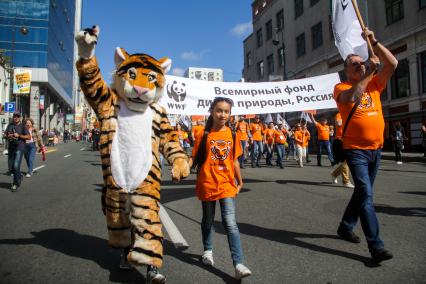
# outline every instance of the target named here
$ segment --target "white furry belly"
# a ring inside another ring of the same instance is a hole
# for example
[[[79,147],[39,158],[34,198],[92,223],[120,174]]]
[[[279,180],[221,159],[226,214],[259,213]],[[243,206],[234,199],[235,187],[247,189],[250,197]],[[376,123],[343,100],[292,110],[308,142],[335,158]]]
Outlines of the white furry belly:
[[[116,132],[112,141],[111,160],[111,169],[112,175],[117,185],[125,189],[131,193],[142,183],[147,176],[152,166],[152,142],[151,140],[153,115],[150,107],[146,108],[145,112],[141,113],[129,110],[124,102],[120,102],[120,109],[117,120]]]

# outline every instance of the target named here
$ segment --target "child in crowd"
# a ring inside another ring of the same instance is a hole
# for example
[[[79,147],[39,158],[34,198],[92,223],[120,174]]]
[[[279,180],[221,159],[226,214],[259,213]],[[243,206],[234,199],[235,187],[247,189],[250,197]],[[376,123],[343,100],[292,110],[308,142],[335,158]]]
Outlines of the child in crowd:
[[[232,132],[228,125],[231,112],[232,102],[229,98],[216,97],[212,103],[210,109],[210,114],[205,127],[205,132],[195,139],[195,143],[190,164],[198,169],[196,185],[196,191],[197,197],[201,200],[203,214],[201,226],[204,251],[202,257],[203,264],[210,266],[214,266],[213,253],[212,229],[215,213],[216,201],[219,201],[222,217],[222,221],[227,233],[228,241],[235,270],[235,276],[238,280],[248,276],[252,273],[247,267],[243,265],[243,254],[240,241],[240,236],[235,215],[235,198],[240,191],[243,185],[238,158],[242,153],[241,144],[238,138]]]

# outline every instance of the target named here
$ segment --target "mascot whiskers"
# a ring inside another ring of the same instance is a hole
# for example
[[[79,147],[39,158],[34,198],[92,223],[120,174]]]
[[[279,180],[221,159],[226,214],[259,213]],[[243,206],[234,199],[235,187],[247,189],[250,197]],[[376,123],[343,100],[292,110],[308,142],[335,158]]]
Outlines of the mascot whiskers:
[[[114,61],[116,66],[112,85],[108,86],[102,77],[94,54],[99,34],[99,26],[79,31],[75,37],[78,46],[79,58],[76,64],[79,76],[81,88],[88,102],[94,110],[100,122],[101,133],[100,142],[100,152],[102,163],[103,177],[102,208],[106,216],[110,246],[123,249],[120,267],[124,269],[133,266],[148,265],[147,283],[165,283],[165,277],[157,271],[162,266],[163,252],[163,242],[162,226],[159,215],[161,171],[160,152],[172,166],[172,177],[176,182],[190,174],[187,157],[180,145],[177,134],[170,125],[164,108],[157,104],[165,84],[165,75],[171,67],[171,60],[166,57],[158,60],[146,54],[128,54],[123,48],[116,48]]]

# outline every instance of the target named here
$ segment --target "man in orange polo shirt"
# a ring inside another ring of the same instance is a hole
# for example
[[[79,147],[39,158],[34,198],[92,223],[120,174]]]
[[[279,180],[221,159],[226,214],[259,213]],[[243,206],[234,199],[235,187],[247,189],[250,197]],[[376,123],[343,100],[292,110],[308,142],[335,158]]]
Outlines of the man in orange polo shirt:
[[[337,233],[344,240],[355,243],[359,243],[360,239],[353,231],[359,218],[363,229],[373,261],[377,263],[392,258],[392,254],[384,248],[384,244],[379,235],[379,224],[375,212],[373,201],[373,183],[379,167],[384,137],[384,121],[380,97],[380,93],[384,90],[388,81],[396,69],[398,62],[391,52],[376,40],[374,33],[366,29],[363,33],[363,37],[368,36],[372,45],[375,54],[365,63],[360,56],[352,54],[347,57],[344,62],[344,70],[348,81],[336,85],[334,91],[334,98],[345,125],[352,108],[358,103],[355,111],[347,126],[346,131],[343,135],[343,148],[345,152],[345,158],[351,171],[355,186],[354,192],[348,204],[338,229]],[[379,70],[380,61],[384,64]]]
[[[254,121],[255,122],[250,123],[249,128],[249,134],[250,140],[253,145],[252,146],[251,159],[252,157],[252,168],[257,167],[261,167],[259,163],[261,157],[263,152],[263,147],[264,135],[262,131],[262,126],[260,121],[260,117],[256,114]]]
[[[327,123],[328,122],[326,118],[324,117],[320,119],[320,123],[319,123],[315,120],[314,115],[310,113],[312,121],[313,121],[317,129],[318,143],[317,142],[318,147],[317,154],[317,166],[322,166],[321,160],[322,152],[324,149],[327,154],[332,166],[334,166],[335,163],[332,155],[330,143],[330,128]]]

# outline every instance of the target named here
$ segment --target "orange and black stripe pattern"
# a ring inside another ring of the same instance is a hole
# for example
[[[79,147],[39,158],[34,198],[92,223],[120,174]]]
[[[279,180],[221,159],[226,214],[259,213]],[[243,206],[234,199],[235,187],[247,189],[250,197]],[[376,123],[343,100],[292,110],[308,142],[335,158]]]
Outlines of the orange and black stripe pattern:
[[[104,185],[102,195],[102,208],[106,215],[109,237],[109,245],[117,248],[132,247],[127,260],[136,265],[153,265],[161,268],[163,253],[162,239],[163,241],[162,227],[159,215],[161,173],[160,152],[172,164],[176,158],[188,158],[180,146],[178,136],[171,126],[166,115],[164,108],[155,103],[149,105],[153,112],[151,144],[152,148],[153,162],[148,175],[139,187],[131,194],[116,184],[112,175],[110,158],[112,143],[116,130],[119,107],[119,98],[115,90],[110,89],[102,77],[95,57],[88,59],[80,59],[77,64],[81,88],[87,100],[96,113],[100,124],[101,135],[100,140],[100,148]],[[117,72],[125,72],[126,68],[134,67],[140,72],[146,72],[148,67],[156,73],[162,69],[151,57],[141,56],[150,59],[142,65],[140,56],[134,56],[134,64],[129,64],[129,59],[124,62],[127,66],[119,66]],[[164,84],[164,76],[157,76],[157,83],[161,88]],[[147,88],[150,86],[141,86]]]

